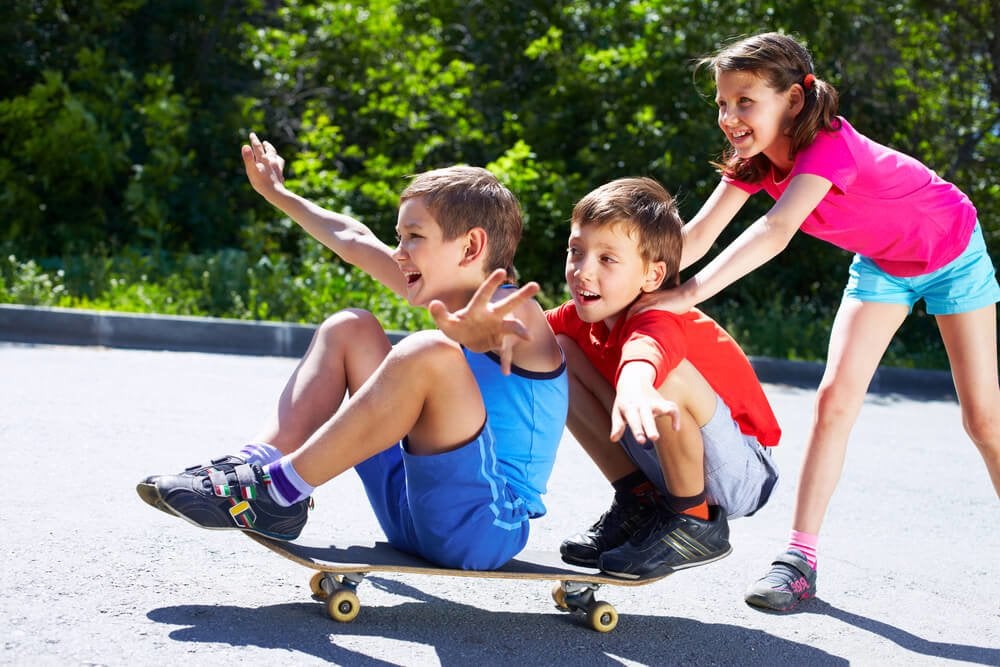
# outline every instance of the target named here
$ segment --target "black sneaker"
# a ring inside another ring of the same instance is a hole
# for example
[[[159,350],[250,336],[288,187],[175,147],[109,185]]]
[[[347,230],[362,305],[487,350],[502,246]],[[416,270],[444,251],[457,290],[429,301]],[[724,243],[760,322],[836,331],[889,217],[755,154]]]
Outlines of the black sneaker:
[[[642,526],[650,521],[658,511],[653,501],[643,502],[630,499],[620,503],[616,495],[610,508],[586,531],[570,537],[561,544],[560,551],[563,561],[575,565],[597,568],[599,559],[602,553],[626,543]]]
[[[606,573],[631,579],[662,576],[677,570],[704,564],[723,558],[733,550],[728,542],[729,530],[725,516],[718,506],[711,506],[709,520],[703,520],[683,514],[674,513],[661,505],[657,517],[645,525],[642,530],[621,546],[606,552],[599,558],[599,568]]]
[[[244,463],[236,457],[228,457],[240,462],[217,463],[200,471],[187,470],[181,474],[148,477],[136,487],[140,497],[155,506],[161,503],[173,513],[198,526],[211,529],[237,529],[257,533],[273,539],[289,541],[298,537],[308,518],[309,498],[287,507],[281,506],[270,497],[267,488],[270,481],[259,465]]]
[[[148,504],[172,516],[176,515],[163,501],[155,485],[155,479],[161,475],[154,475],[147,477],[136,486],[136,490],[141,499]],[[211,460],[209,463],[190,466],[180,473],[179,476],[196,476],[203,473],[209,468],[225,464],[238,465],[246,462],[242,459],[231,454]]]
[[[745,595],[745,601],[751,606],[778,611],[789,611],[802,601],[816,596],[816,571],[808,562],[804,555],[797,550],[790,549],[776,557],[768,574],[751,585]]]

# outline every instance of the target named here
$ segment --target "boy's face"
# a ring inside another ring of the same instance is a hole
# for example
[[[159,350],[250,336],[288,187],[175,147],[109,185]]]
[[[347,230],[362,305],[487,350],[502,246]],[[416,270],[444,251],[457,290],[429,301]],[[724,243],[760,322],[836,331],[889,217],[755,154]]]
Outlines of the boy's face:
[[[626,224],[590,225],[581,226],[573,222],[569,239],[565,272],[567,284],[578,314],[585,321],[591,323],[603,321],[610,329],[642,291],[654,291],[663,279],[665,268],[663,262],[646,263],[640,255],[637,238],[629,234]]]
[[[406,279],[407,299],[410,304],[417,306],[426,306],[432,299],[440,299],[453,308],[453,297],[457,291],[457,273],[465,258],[466,240],[463,235],[447,242],[443,237],[443,230],[421,198],[417,197],[403,201],[399,209],[396,229],[398,244],[393,256]]]

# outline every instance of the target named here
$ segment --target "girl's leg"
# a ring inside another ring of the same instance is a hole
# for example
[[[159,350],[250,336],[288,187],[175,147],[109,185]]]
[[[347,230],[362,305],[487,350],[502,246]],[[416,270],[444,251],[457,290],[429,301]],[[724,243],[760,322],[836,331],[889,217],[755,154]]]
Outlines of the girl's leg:
[[[257,434],[256,440],[270,444],[285,454],[293,452],[338,410],[348,392],[354,394],[390,352],[391,345],[381,325],[373,315],[364,310],[348,309],[334,314],[324,321],[316,331],[308,349],[288,380],[275,409]]]
[[[815,535],[819,532],[826,510],[842,471],[848,439],[875,371],[889,343],[908,313],[905,305],[857,301],[844,298],[834,320],[825,371],[818,390],[814,410],[814,420],[807,444],[799,479],[793,522],[793,530]]]
[[[979,450],[985,462],[994,487],[1000,497],[1000,384],[998,380],[998,369],[996,314],[996,305],[992,305],[969,312],[951,315],[940,315],[936,318],[948,355],[961,408],[964,428]]]

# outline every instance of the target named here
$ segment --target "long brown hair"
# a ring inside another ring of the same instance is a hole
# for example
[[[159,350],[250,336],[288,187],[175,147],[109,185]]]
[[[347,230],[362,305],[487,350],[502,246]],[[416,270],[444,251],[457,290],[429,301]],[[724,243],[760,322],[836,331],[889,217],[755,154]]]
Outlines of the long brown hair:
[[[737,71],[752,72],[761,78],[776,91],[785,92],[795,85],[803,86],[804,106],[794,120],[790,129],[791,143],[789,159],[793,159],[798,152],[812,143],[820,130],[838,130],[841,124],[837,118],[839,99],[837,91],[831,84],[815,76],[812,59],[808,51],[793,38],[776,32],[769,32],[742,39],[723,48],[715,54],[701,59],[698,63],[699,69],[707,65],[716,76],[721,72]],[[726,175],[741,181],[751,183],[760,181],[770,170],[770,161],[761,153],[747,159],[740,158],[731,145],[722,154],[722,160],[714,164]]]

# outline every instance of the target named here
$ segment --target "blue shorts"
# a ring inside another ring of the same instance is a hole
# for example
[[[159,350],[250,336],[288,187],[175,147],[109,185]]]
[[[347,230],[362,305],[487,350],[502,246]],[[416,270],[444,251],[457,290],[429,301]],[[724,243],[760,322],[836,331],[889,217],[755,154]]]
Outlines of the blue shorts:
[[[705,490],[709,503],[723,508],[729,518],[750,516],[766,504],[779,478],[779,472],[768,448],[761,445],[755,437],[743,434],[725,402],[718,396],[715,413],[708,423],[700,428],[704,447]],[[662,493],[666,493],[666,484],[655,448],[646,449],[638,444],[630,430],[626,430],[622,443],[628,455]]]
[[[434,455],[415,456],[407,451],[405,440],[356,466],[375,514],[390,544],[403,551],[416,554],[444,567],[481,570],[494,569],[501,566],[523,549],[529,534],[529,513],[524,503],[512,489],[498,469],[493,435],[488,419],[482,430],[474,440],[454,450]]]
[[[880,269],[873,261],[856,254],[849,270],[849,278],[843,297],[865,302],[874,302],[904,305],[911,309],[916,301],[924,299],[927,312],[932,315],[948,315],[973,311],[997,302],[1000,298],[1000,286],[997,281],[995,269],[989,257],[980,225],[977,222],[967,247],[960,256],[940,269],[924,275],[905,278],[893,276]]]

